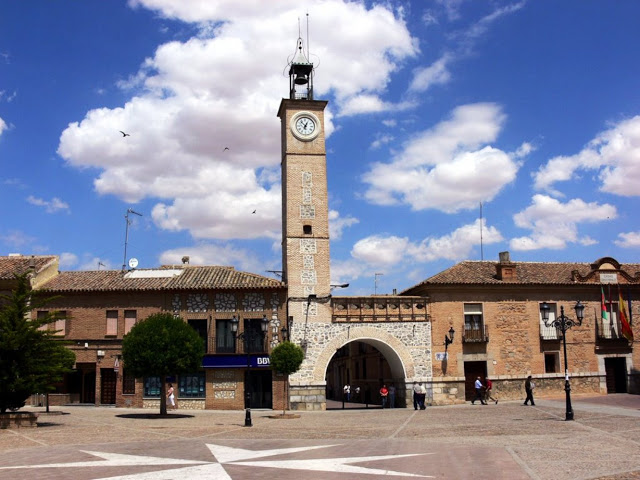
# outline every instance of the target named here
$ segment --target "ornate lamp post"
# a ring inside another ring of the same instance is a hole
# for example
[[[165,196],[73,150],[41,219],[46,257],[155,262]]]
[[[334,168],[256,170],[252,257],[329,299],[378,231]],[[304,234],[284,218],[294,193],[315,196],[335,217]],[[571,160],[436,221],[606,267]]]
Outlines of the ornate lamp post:
[[[245,351],[247,362],[247,373],[245,399],[245,427],[251,427],[252,423],[250,405],[251,395],[250,368],[251,368],[250,355],[251,345],[255,338],[265,339],[264,338],[268,329],[269,321],[264,314],[261,323],[261,328],[260,332],[256,331],[252,329],[248,329],[241,333],[238,333],[239,324],[239,320],[237,316],[233,316],[231,323],[231,329],[236,339],[244,339]]]
[[[564,308],[562,305],[560,316],[550,321],[549,321],[550,306],[545,302],[541,304],[540,309],[545,326],[549,327],[553,326],[560,332],[562,332],[563,349],[564,355],[565,379],[566,407],[566,413],[565,420],[573,420],[574,416],[571,403],[570,392],[570,386],[567,362],[566,331],[575,325],[581,326],[584,316],[584,307],[579,300],[574,307],[577,320],[574,320],[564,315]]]
[[[447,350],[449,345],[453,343],[454,339],[455,330],[451,326],[448,332],[449,333],[448,337],[445,333],[444,343],[445,349],[445,353]]]

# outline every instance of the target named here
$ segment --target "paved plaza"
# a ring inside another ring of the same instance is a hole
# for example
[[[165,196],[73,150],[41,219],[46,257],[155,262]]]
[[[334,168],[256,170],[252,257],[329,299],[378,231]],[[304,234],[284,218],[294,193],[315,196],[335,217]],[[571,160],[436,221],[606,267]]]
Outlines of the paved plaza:
[[[466,405],[431,407],[424,411],[409,409],[382,410],[378,408],[301,412],[298,419],[273,419],[278,412],[253,411],[253,428],[244,427],[244,412],[176,411],[163,419],[146,410],[72,406],[52,408],[53,414],[40,414],[38,428],[0,430],[0,479],[119,479],[123,480],[214,479],[370,479],[384,476],[447,479],[605,479],[609,480],[640,479],[640,396],[618,395],[574,398],[575,422],[564,422],[564,399],[536,399],[536,407],[527,407],[518,402],[501,402],[497,405]]]

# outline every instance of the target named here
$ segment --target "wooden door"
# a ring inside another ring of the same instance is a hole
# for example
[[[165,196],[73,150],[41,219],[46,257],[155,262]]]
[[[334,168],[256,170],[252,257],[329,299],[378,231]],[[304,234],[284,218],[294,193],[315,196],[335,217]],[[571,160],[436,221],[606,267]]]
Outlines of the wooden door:
[[[481,377],[484,383],[487,370],[485,361],[472,361],[470,362],[464,362],[465,388],[465,400],[472,401],[475,397],[475,389],[474,385],[477,377]]]
[[[113,369],[101,369],[101,405],[112,405],[116,403],[116,387],[117,375]]]

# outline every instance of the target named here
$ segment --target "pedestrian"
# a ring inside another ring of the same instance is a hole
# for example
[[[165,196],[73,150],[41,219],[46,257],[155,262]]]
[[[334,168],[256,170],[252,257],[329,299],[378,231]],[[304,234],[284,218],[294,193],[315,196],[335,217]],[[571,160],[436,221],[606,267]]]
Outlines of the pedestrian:
[[[496,405],[498,403],[498,399],[494,398],[492,395],[492,381],[488,378],[486,378],[485,383],[485,402],[488,402],[488,400],[494,401]]]
[[[168,384],[167,396],[168,404],[175,410],[177,407],[175,401],[174,389],[171,383]]]
[[[533,391],[535,388],[535,384],[532,380],[532,376],[530,375],[526,378],[525,384],[526,398],[524,404],[524,405],[528,405],[529,400],[530,401],[532,406],[535,406],[535,404],[533,396]]]
[[[425,410],[426,408],[426,396],[427,390],[426,392],[426,387],[422,385],[420,381],[419,388],[420,386],[419,401],[419,405],[421,410]]]
[[[361,402],[360,394],[361,390],[360,386],[356,386],[354,392],[355,393],[354,397],[354,401],[359,402]]]
[[[388,390],[386,386],[386,384],[384,384],[380,390],[379,392],[381,397],[382,404],[382,408],[384,409],[387,403],[388,395]]]
[[[395,402],[396,390],[395,386],[392,384],[388,387],[389,393],[389,408],[394,408],[395,406]]]
[[[476,400],[480,400],[481,404],[486,405],[486,403],[483,398],[483,385],[481,379],[481,377],[477,377],[474,386],[476,394],[475,398],[471,401],[472,405],[474,405]]]
[[[418,382],[414,382],[413,391],[413,400],[414,410],[417,410],[419,406],[419,399],[421,391],[421,387],[420,389],[421,384],[418,384]]]
[[[350,402],[351,387],[348,383],[344,385],[343,390],[343,400]]]

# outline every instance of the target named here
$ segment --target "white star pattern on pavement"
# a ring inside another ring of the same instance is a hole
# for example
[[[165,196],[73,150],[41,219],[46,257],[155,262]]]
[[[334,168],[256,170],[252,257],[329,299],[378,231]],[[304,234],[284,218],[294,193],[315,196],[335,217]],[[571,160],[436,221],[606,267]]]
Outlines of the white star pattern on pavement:
[[[5,467],[0,467],[0,470],[87,467],[168,466],[169,470],[129,474],[101,478],[105,480],[174,480],[177,474],[182,478],[196,479],[232,480],[223,465],[237,465],[261,468],[275,468],[306,471],[329,472],[351,474],[355,473],[382,476],[394,476],[431,478],[433,477],[389,470],[356,466],[351,464],[416,456],[425,454],[408,454],[296,460],[247,461],[267,457],[281,455],[337,446],[329,445],[263,450],[250,450],[211,444],[207,445],[217,462],[109,453],[93,451],[81,451],[103,460]]]

